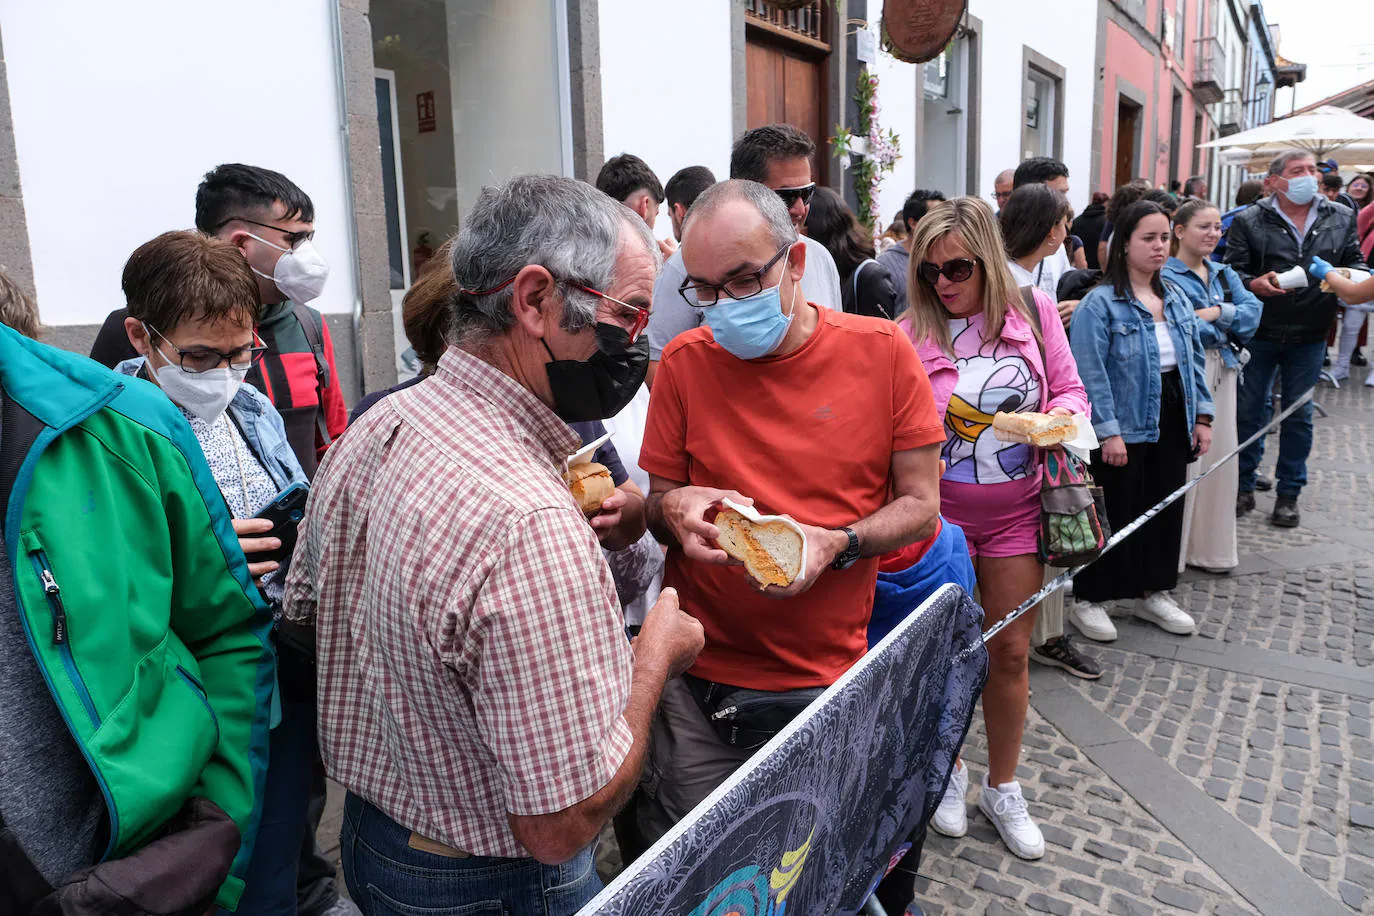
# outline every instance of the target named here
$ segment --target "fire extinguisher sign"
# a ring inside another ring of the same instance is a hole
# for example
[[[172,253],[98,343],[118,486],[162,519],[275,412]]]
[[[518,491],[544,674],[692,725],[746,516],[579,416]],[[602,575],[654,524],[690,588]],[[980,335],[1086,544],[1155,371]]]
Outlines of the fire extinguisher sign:
[[[436,130],[436,112],[434,91],[426,91],[417,94],[418,133],[432,132]]]

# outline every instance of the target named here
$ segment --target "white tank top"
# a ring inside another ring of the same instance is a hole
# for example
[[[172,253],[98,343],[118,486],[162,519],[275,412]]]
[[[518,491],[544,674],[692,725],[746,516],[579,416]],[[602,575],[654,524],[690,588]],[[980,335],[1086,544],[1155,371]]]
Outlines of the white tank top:
[[[1178,368],[1178,360],[1167,322],[1154,322],[1154,328],[1159,350],[1161,372],[1166,372]]]

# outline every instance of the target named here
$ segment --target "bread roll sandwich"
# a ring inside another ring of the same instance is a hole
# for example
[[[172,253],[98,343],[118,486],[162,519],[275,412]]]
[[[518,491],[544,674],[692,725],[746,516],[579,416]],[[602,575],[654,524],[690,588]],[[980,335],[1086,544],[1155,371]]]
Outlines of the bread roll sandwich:
[[[1344,267],[1336,267],[1329,272],[1336,273],[1353,282],[1362,282],[1370,277],[1370,273],[1356,269]],[[1333,293],[1334,289],[1329,284],[1324,277],[1320,287],[1321,292],[1326,293]]]
[[[786,523],[775,520],[758,523],[751,521],[735,510],[727,508],[720,511],[713,522],[721,532],[717,542],[728,555],[744,564],[746,572],[761,585],[788,586],[802,573],[803,545],[801,535]]]
[[[993,429],[995,438],[1000,441],[1025,443],[1042,448],[1053,446],[1074,438],[1076,431],[1076,423],[1072,417],[1031,412],[1023,413],[1011,413],[999,412],[994,416]]]
[[[590,462],[571,466],[564,475],[573,496],[579,504],[586,517],[590,518],[599,512],[603,503],[616,489],[609,469],[600,463]]]

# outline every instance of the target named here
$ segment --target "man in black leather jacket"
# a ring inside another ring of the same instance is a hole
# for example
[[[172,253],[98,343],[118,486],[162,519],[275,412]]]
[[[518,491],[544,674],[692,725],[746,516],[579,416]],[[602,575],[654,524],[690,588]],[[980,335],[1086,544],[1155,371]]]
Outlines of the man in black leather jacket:
[[[1236,215],[1227,235],[1226,262],[1238,272],[1248,288],[1265,302],[1260,327],[1248,346],[1251,358],[1244,371],[1237,405],[1239,438],[1243,441],[1259,430],[1270,418],[1269,396],[1277,372],[1285,408],[1318,382],[1327,339],[1339,305],[1334,294],[1321,292],[1319,284],[1308,275],[1308,286],[1289,292],[1279,288],[1276,275],[1297,266],[1305,269],[1316,255],[1339,267],[1364,267],[1357,240],[1354,211],[1321,196],[1315,158],[1310,152],[1291,150],[1273,159],[1266,182],[1270,196]],[[1306,481],[1306,462],[1313,441],[1311,401],[1282,422],[1277,467],[1277,500],[1272,521],[1281,528],[1299,525],[1297,499]],[[1241,453],[1238,515],[1254,509],[1256,476],[1263,454],[1263,439]]]

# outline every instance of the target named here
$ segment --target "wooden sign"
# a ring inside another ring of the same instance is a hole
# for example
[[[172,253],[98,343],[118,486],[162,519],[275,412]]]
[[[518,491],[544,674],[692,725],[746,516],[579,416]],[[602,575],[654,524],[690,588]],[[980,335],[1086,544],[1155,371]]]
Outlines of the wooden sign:
[[[967,0],[884,0],[882,24],[886,48],[895,57],[908,63],[923,63],[937,57],[953,37],[964,14]]]

